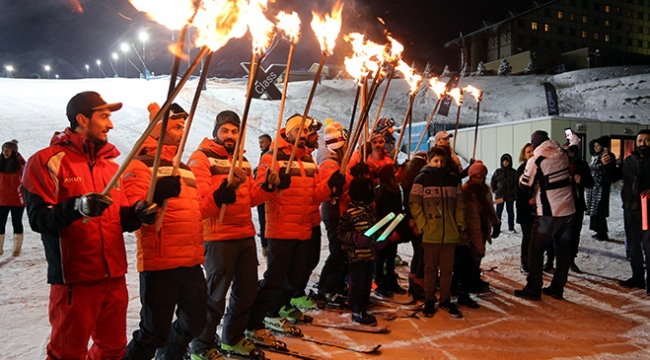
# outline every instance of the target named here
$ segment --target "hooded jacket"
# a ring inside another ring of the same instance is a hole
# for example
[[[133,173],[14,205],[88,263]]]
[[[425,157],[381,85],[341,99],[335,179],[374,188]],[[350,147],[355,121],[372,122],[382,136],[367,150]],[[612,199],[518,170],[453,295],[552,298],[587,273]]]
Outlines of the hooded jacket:
[[[468,182],[462,187],[466,205],[465,214],[466,230],[469,236],[469,241],[479,254],[485,254],[485,242],[491,242],[490,236],[493,225],[499,222],[494,209],[492,196],[489,185],[481,183]]]
[[[536,205],[536,212],[537,216],[544,216],[561,217],[575,214],[575,204],[574,200],[573,189],[570,178],[569,160],[568,156],[558,142],[554,140],[547,140],[535,148],[533,157],[527,161],[525,170],[520,181],[520,185],[524,191],[534,194]]]
[[[458,176],[449,172],[445,169],[425,166],[414,180],[409,199],[409,208],[419,231],[423,236],[423,243],[446,244],[455,244],[459,242],[459,233],[465,229],[465,201]]]
[[[283,190],[282,196],[279,196],[279,190],[274,190],[273,195],[266,203],[266,222],[265,237],[271,239],[284,240],[310,240],[313,224],[313,212],[312,205],[319,204],[329,198],[330,191],[326,180],[322,181],[315,162],[309,153],[307,148],[298,148],[290,171],[291,181],[290,187]],[[294,145],[286,140],[285,129],[282,129],[279,137],[273,140],[278,142],[278,152],[275,170],[285,173],[288,162]],[[272,166],[273,152],[272,150],[263,155],[260,161],[256,182],[258,186],[266,181],[266,174]],[[270,147],[274,149],[274,142]]]
[[[90,192],[102,192],[118,169],[115,159],[121,153],[110,143],[99,148],[68,128],[62,132],[56,132],[52,138],[50,146],[37,152],[28,160],[23,179],[23,183],[30,225],[34,231],[41,233],[48,265],[48,284],[68,284],[76,282],[101,280],[123,276],[127,271],[126,253],[122,231],[135,231],[141,224],[124,196],[121,180],[112,188],[109,194],[114,202],[98,217],[94,217],[84,224],[80,213],[74,209],[74,200],[80,196]]]
[[[5,172],[0,170],[0,206],[5,206],[24,207],[25,203],[24,196],[22,192],[22,177],[25,164],[24,158],[18,153],[12,153],[9,159],[4,159],[8,161],[6,163],[15,161],[19,164],[16,172]]]
[[[256,231],[252,221],[251,207],[254,207],[262,203],[273,195],[262,190],[261,186],[254,184],[250,163],[244,158],[242,167],[248,174],[245,182],[241,184],[236,191],[236,203],[227,205],[223,222],[219,222],[221,210],[214,201],[213,193],[220,187],[223,181],[227,180],[229,174],[233,156],[227,152],[226,148],[212,139],[204,138],[197,149],[190,157],[188,165],[196,177],[200,201],[200,207],[203,218],[203,236],[205,241],[239,240],[255,236]]]
[[[203,252],[202,221],[194,175],[186,165],[181,163],[178,172],[181,178],[181,191],[178,197],[169,198],[160,231],[156,231],[156,225],[144,225],[136,232],[137,244],[137,268],[138,272],[164,270],[182,267],[192,267],[203,263]],[[158,141],[152,137],[147,137],[140,153],[128,166],[123,177],[124,192],[130,204],[135,204],[138,200],[146,198],[150,183],[154,158]],[[178,148],[174,145],[164,145],[158,170],[157,178],[171,175],[173,167],[173,159]]]
[[[512,159],[511,155],[506,153],[501,156],[500,163],[500,168],[495,171],[491,179],[490,185],[495,195],[495,198],[503,198],[504,201],[510,202],[516,200],[517,178],[517,173],[512,164]],[[506,168],[502,165],[504,160],[507,160],[509,164]]]

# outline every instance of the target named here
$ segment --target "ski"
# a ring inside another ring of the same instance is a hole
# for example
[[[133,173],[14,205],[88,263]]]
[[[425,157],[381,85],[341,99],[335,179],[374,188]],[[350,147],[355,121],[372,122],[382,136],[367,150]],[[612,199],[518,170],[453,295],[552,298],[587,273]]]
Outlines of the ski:
[[[304,335],[306,336],[301,337],[302,340],[314,343],[321,345],[329,346],[351,351],[356,352],[369,354],[377,351],[382,345],[378,344],[374,346],[354,345],[350,345],[333,341],[317,339],[310,336]]]
[[[370,333],[389,333],[390,329],[385,326],[372,326],[360,324],[352,323],[343,323],[325,322],[321,322],[314,320],[316,321],[304,325],[309,326],[313,326],[327,328],[334,328],[338,329],[354,331]]]
[[[387,301],[380,299],[371,296],[370,300],[373,304],[377,306],[391,308],[397,310],[413,311],[417,311],[421,309],[422,305],[418,303],[405,304],[401,304]]]
[[[240,359],[261,360],[271,360],[266,357],[264,351],[257,349],[253,351],[248,356],[236,353],[229,352],[222,350],[220,350],[221,354],[226,358]]]
[[[320,360],[322,359],[311,355],[309,355],[299,352],[286,349],[276,348],[272,347],[268,347],[264,349],[266,350],[265,351],[271,352],[288,356],[305,360]]]
[[[405,296],[395,295],[391,298],[385,297],[380,297],[373,293],[370,297],[371,301],[375,299],[380,301],[392,303],[400,305],[407,305],[416,304],[418,300],[414,300],[413,297],[409,296]]]

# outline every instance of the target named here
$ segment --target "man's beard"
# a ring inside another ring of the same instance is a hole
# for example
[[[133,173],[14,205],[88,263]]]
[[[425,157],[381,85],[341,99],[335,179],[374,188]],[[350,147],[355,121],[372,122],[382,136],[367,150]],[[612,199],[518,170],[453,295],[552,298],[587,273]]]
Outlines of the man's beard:
[[[644,157],[649,156],[650,154],[650,148],[646,146],[639,146],[638,149],[639,154],[640,154]]]
[[[228,139],[229,140],[221,141],[217,141],[217,143],[223,146],[229,154],[230,154],[234,153],[235,149],[236,143],[234,140]]]

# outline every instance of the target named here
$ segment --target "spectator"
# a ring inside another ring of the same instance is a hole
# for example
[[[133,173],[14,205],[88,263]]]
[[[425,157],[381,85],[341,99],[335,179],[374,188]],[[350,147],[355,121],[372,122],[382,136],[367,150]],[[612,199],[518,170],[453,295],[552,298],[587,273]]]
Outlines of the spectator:
[[[535,214],[535,199],[530,193],[526,192],[519,186],[517,186],[516,202],[517,222],[520,224],[522,233],[521,252],[520,258],[521,262],[520,270],[522,274],[527,274],[529,270],[528,259],[528,255],[530,240]],[[519,159],[521,165],[518,167],[516,177],[519,181],[523,174],[528,160],[533,157],[534,148],[531,143],[527,143],[521,148]]]
[[[509,231],[516,233],[514,225],[515,221],[514,212],[514,202],[516,198],[517,178],[516,176],[517,172],[512,166],[512,156],[506,153],[501,156],[500,163],[500,168],[495,171],[492,176],[490,185],[495,195],[495,199],[503,199],[503,202],[498,202],[496,209],[496,214],[500,221],[501,219],[505,204],[508,216],[508,223]],[[500,222],[493,225],[495,226],[492,233],[492,238],[496,238],[499,237],[501,224]]]
[[[594,187],[587,189],[587,197],[586,212],[590,217],[590,222],[589,229],[596,233],[591,237],[598,240],[609,240],[608,233],[607,217],[609,217],[609,203],[611,183],[609,182],[604,173],[604,166],[601,159],[604,154],[609,154],[613,161],[616,161],[615,155],[609,152],[610,143],[611,141],[609,136],[602,136],[602,137],[592,140],[588,146],[592,156],[592,160],[590,166],[592,176],[594,180]]]
[[[18,140],[13,140],[4,143],[2,146],[2,156],[0,156],[0,255],[4,254],[5,230],[6,222],[10,213],[11,214],[14,238],[12,256],[20,256],[23,241],[24,231],[22,222],[22,218],[25,208],[25,200],[21,189],[22,185],[22,177],[25,161],[18,151]]]

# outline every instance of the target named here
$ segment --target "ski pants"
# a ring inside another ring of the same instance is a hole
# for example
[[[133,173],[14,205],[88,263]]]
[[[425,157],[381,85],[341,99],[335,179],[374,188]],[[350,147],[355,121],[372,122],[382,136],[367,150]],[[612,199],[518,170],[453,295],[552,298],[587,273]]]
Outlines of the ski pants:
[[[263,320],[265,316],[274,317],[278,317],[280,309],[285,305],[289,305],[291,297],[295,290],[305,269],[307,258],[304,254],[307,254],[308,245],[307,241],[301,240],[269,239],[267,250],[267,270],[265,271],[263,279],[259,281],[257,295],[246,328],[251,330],[255,330],[264,328]]]
[[[142,305],[140,316],[139,328],[133,332],[133,337],[126,349],[125,360],[150,359],[156,355],[167,360],[181,360],[191,339],[199,334],[205,322],[206,306],[206,282],[200,264],[193,267],[182,267],[166,270],[140,272],[140,301]],[[177,319],[173,320],[175,313]]]
[[[349,291],[348,295],[351,311],[354,313],[359,313],[366,309],[369,304],[372,285],[373,270],[375,265],[375,261],[366,261],[360,260],[349,263]]]
[[[265,226],[266,222],[265,215],[266,211],[264,202],[256,207],[258,214],[258,220],[260,227],[260,233],[259,231],[261,245],[263,248],[267,247],[267,241],[265,235]]]
[[[503,210],[505,205],[508,216],[508,223],[509,229],[514,229],[515,218],[514,213],[514,201],[505,201],[496,205],[496,213],[498,218],[501,219],[502,217]],[[500,224],[496,224],[496,226],[500,226]]]
[[[337,231],[339,218],[331,220],[324,220],[327,233],[328,241],[329,255],[322,269],[318,287],[319,294],[334,293],[343,294],[345,278],[348,271],[347,268],[346,254],[342,247],[342,244],[338,236]]]
[[[125,276],[96,281],[70,284],[54,284],[50,285],[49,308],[49,317],[52,328],[50,341],[47,346],[47,359],[85,360],[89,359],[100,360],[117,360],[123,358],[126,344],[126,322],[128,298]],[[93,344],[89,351],[88,346],[89,338],[93,338]]]
[[[537,216],[534,221],[532,231],[531,242],[529,248],[529,273],[527,277],[527,283],[524,290],[533,294],[540,294],[543,284],[543,262],[544,252],[548,247],[550,242],[553,241],[557,260],[557,264],[550,287],[554,293],[562,294],[567,281],[570,262],[571,258],[570,245],[572,230],[574,222],[574,215],[564,216],[565,217]]]
[[[5,234],[6,223],[10,212],[11,214],[13,230],[13,234],[23,234],[24,230],[22,222],[22,218],[25,207],[23,206],[0,206],[0,235]]]
[[[631,277],[640,282],[645,282],[647,291],[650,292],[650,230],[643,231],[642,226],[641,211],[624,210],[624,218],[626,237],[628,244],[628,251],[633,275]],[[645,275],[644,272],[644,264],[645,266]],[[645,278],[647,278],[647,283]]]
[[[230,345],[235,345],[244,337],[244,333],[251,309],[256,296],[258,279],[257,272],[257,251],[254,237],[244,239],[223,241],[204,241],[205,253],[205,266],[208,298],[207,319],[205,326],[200,334],[192,342],[192,352],[199,353],[209,348],[217,348],[215,336],[218,327],[223,317],[223,326],[221,342]],[[226,295],[231,287],[231,292],[226,309]]]
[[[292,298],[300,297],[306,295],[306,289],[313,270],[317,267],[320,260],[321,244],[321,238],[322,236],[320,224],[317,226],[312,228],[312,237],[308,240],[306,240],[307,244],[307,253],[304,254],[307,258],[305,269],[300,279]]]

